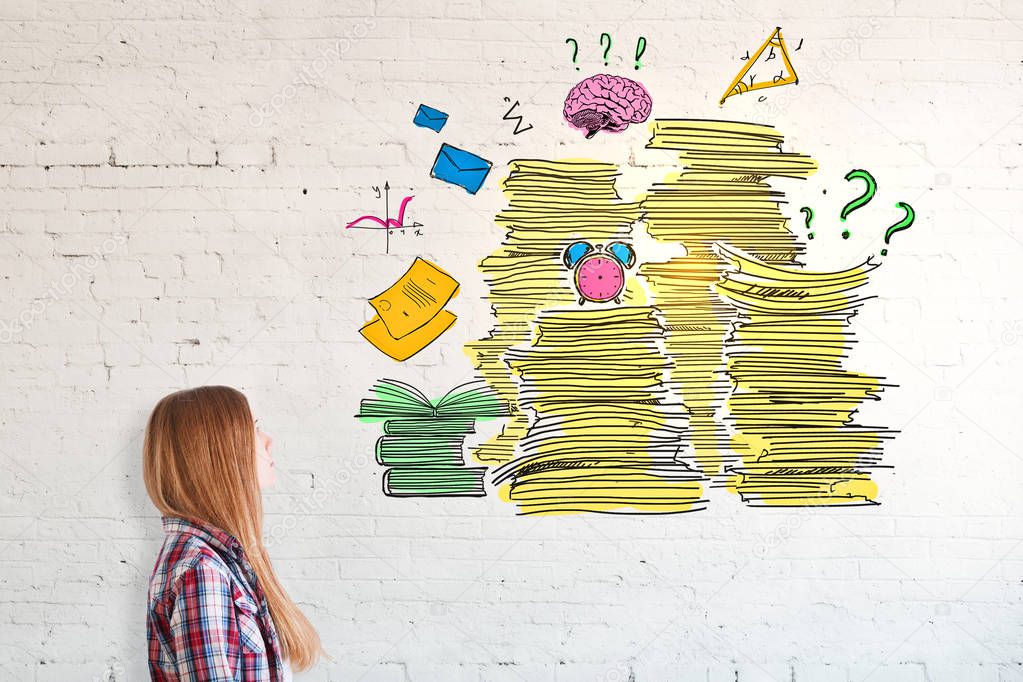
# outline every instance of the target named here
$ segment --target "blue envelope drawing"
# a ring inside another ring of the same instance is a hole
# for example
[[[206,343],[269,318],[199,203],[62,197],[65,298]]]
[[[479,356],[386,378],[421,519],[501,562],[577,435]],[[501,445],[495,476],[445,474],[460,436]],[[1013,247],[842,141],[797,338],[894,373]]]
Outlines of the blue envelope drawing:
[[[418,109],[414,117],[413,122],[416,126],[430,129],[436,132],[440,132],[448,120],[448,114],[428,106],[420,104]]]
[[[431,177],[462,187],[470,194],[475,194],[483,184],[492,167],[492,163],[476,155],[444,143],[441,147],[431,170]]]

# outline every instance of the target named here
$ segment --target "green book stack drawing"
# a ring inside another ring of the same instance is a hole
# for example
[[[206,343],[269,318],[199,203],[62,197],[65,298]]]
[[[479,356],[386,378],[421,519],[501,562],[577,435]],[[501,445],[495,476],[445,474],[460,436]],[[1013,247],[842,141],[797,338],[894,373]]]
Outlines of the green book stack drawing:
[[[373,386],[374,397],[361,400],[358,418],[365,422],[383,421],[383,434],[375,444],[375,458],[379,465],[388,467],[383,476],[383,493],[392,497],[416,497],[485,496],[484,477],[487,468],[466,466],[464,457],[466,436],[475,432],[476,420],[510,416],[510,410],[484,382],[475,381],[459,385],[440,398],[432,400],[415,387],[397,380],[382,379]]]

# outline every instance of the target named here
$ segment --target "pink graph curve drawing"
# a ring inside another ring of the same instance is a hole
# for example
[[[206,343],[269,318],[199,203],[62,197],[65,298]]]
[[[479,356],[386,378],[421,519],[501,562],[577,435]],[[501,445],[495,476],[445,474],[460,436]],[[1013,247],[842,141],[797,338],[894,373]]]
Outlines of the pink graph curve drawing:
[[[399,207],[398,215],[396,219],[388,218],[384,219],[371,215],[363,215],[347,224],[345,229],[356,227],[366,229],[400,229],[408,226],[403,224],[406,206],[414,196],[406,196],[402,201]],[[377,223],[380,227],[376,228],[357,224],[364,220],[368,220]]]

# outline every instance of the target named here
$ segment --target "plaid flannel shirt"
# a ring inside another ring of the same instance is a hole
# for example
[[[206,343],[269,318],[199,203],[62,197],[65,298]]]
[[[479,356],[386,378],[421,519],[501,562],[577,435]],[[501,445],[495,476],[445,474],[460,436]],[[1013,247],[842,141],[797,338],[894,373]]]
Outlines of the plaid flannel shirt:
[[[263,592],[239,542],[229,534],[213,526],[171,517],[163,517],[165,540],[150,581],[147,627],[151,679],[157,682],[281,682],[285,676],[279,642]]]

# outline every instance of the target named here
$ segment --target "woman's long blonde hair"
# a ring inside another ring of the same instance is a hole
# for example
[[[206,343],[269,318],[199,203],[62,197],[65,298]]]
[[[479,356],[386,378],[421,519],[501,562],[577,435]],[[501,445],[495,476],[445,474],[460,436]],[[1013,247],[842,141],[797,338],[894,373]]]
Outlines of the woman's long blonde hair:
[[[319,636],[310,622],[288,596],[275,574],[262,539],[262,500],[257,480],[255,430],[253,417],[247,400],[241,392],[225,386],[207,386],[177,392],[163,398],[154,408],[147,425],[144,446],[144,478],[148,495],[161,514],[211,524],[231,534],[241,543],[266,595],[268,606],[281,642],[282,653],[298,671],[307,669],[315,662],[321,651]]]

